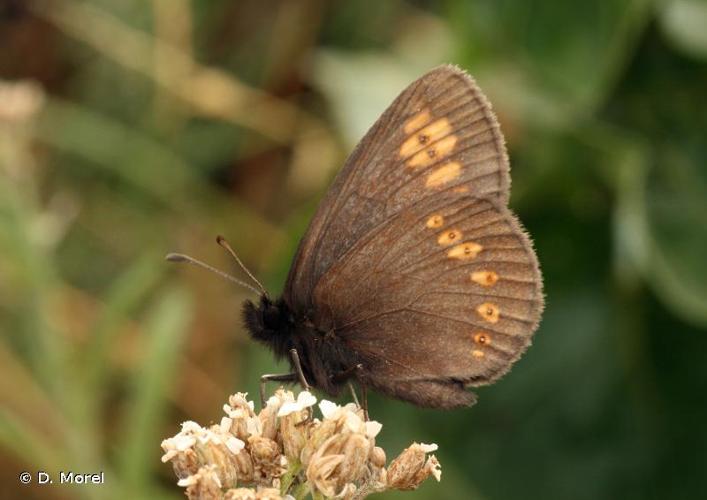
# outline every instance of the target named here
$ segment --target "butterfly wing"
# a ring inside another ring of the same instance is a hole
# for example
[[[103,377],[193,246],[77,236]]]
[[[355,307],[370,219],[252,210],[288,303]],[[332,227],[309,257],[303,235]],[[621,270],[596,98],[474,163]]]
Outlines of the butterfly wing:
[[[465,195],[456,196],[447,194],[425,199],[397,214],[356,242],[320,280],[314,290],[314,303],[326,306],[333,319],[333,330],[347,348],[359,354],[365,368],[362,376],[367,383],[385,393],[423,406],[452,407],[471,403],[473,396],[463,387],[491,383],[506,372],[526,349],[537,326],[543,306],[542,283],[537,261],[529,239],[511,212],[496,200]]]
[[[324,329],[331,323],[332,317],[327,310],[313,303],[313,290],[323,275],[364,235],[424,199],[444,195],[487,197],[505,207],[509,194],[508,162],[502,135],[489,103],[471,78],[460,69],[452,66],[442,66],[427,73],[404,90],[374,125],[352,153],[322,202],[298,248],[285,288],[284,297],[293,310],[304,312]]]

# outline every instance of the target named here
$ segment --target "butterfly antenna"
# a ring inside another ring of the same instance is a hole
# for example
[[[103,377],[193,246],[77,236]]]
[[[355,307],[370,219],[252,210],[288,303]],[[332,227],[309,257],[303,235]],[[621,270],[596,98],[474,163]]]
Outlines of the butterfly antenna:
[[[198,266],[208,270],[230,281],[248,289],[261,296],[261,292],[249,284],[242,281],[226,273],[190,256],[178,253],[170,253],[165,256],[165,260],[172,262],[182,263],[186,263]]]
[[[218,235],[216,239],[217,243],[229,253],[236,261],[240,267],[257,285],[261,289],[262,294],[267,295],[267,291],[259,281],[255,277],[245,266],[232,248],[228,243],[222,235]]]

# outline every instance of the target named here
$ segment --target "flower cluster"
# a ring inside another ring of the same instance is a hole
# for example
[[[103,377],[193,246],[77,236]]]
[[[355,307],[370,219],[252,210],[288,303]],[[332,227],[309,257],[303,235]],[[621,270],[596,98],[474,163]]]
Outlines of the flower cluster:
[[[171,461],[180,486],[185,487],[187,498],[194,499],[254,500],[299,499],[311,494],[315,498],[361,499],[372,493],[389,489],[406,490],[416,489],[430,474],[440,481],[441,471],[438,460],[431,453],[438,446],[413,443],[386,467],[386,453],[374,442],[383,425],[374,421],[366,421],[361,408],[351,403],[341,407],[324,399],[319,403],[322,419],[314,418],[311,410],[317,399],[305,390],[296,396],[292,392],[279,389],[257,415],[253,404],[242,392],[231,396],[224,408],[226,414],[218,425],[204,428],[193,422],[185,422],[180,433],[162,442],[163,462]]]

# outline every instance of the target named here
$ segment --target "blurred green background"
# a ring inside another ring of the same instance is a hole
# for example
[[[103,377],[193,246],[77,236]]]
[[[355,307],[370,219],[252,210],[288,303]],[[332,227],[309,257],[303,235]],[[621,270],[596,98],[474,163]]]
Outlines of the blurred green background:
[[[212,274],[163,262],[165,252],[181,250],[228,270],[233,265],[213,239],[223,233],[273,294],[281,291],[293,252],[328,184],[357,140],[403,87],[427,70],[443,62],[456,62],[474,75],[495,106],[510,148],[513,180],[512,206],[533,236],[545,276],[547,308],[533,346],[505,379],[480,391],[479,403],[469,411],[427,411],[372,395],[372,416],[384,424],[379,441],[393,455],[413,440],[439,443],[443,482],[427,484],[404,498],[537,499],[703,499],[707,488],[707,152],[707,2],[698,0],[505,1],[145,0],[0,0],[0,498],[181,498],[170,466],[161,464],[159,443],[187,419],[205,424],[219,420],[228,394],[240,390],[256,394],[259,373],[281,370],[264,349],[249,342],[240,322],[240,303],[249,295]],[[106,471],[104,486],[20,486],[20,470]]]

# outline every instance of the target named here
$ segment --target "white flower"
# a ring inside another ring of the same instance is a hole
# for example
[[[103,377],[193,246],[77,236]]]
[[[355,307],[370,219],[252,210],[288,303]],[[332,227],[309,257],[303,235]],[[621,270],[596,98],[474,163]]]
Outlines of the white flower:
[[[319,404],[320,411],[325,419],[330,419],[335,418],[336,413],[341,407],[333,402],[326,400],[322,400]]]
[[[441,478],[441,468],[435,456],[430,454],[438,449],[436,444],[413,443],[386,467],[386,455],[383,449],[375,446],[375,439],[382,429],[381,423],[366,420],[360,407],[352,403],[342,406],[323,399],[318,404],[324,419],[312,419],[311,408],[318,400],[306,390],[296,395],[279,388],[257,415],[253,410],[254,406],[242,392],[231,396],[220,422],[205,428],[194,422],[186,421],[177,435],[162,442],[163,462],[171,462],[176,476],[189,499],[260,500],[272,499],[283,500],[278,490],[282,486],[291,491],[303,487],[331,498],[363,498],[373,493],[389,489],[414,490],[428,477]]]
[[[371,439],[375,438],[378,435],[382,428],[382,424],[376,421],[365,421],[366,435]]]
[[[438,449],[438,445],[433,443],[429,444],[421,443],[419,443],[419,446],[420,450],[426,453],[430,453],[435,451]]]
[[[284,403],[280,408],[277,414],[278,417],[283,417],[298,411],[301,411],[316,404],[316,398],[309,391],[302,391],[298,396],[296,401],[289,401]]]
[[[225,443],[226,447],[234,454],[239,454],[241,450],[245,447],[245,443],[241,440],[235,437],[228,437]]]
[[[196,422],[190,421],[186,421],[182,423],[182,433],[197,433],[201,431],[202,427],[198,424]]]
[[[247,431],[250,436],[260,436],[262,433],[262,429],[263,425],[259,417],[251,417],[246,420],[246,427]]]
[[[222,417],[220,424],[220,430],[222,433],[226,433],[230,431],[233,421],[231,418],[227,417]]]
[[[161,445],[165,453],[161,458],[162,462],[167,462],[179,454],[193,448],[197,441],[197,436],[201,436],[206,430],[196,423],[192,421],[187,421],[182,424],[182,428],[181,432],[171,438],[166,439],[162,441]]]
[[[242,408],[234,408],[228,405],[224,405],[223,408],[224,412],[232,419],[244,418],[248,416],[247,412]]]
[[[350,411],[346,411],[348,408],[344,407],[345,412],[344,415],[344,425],[350,432],[355,433],[360,432],[365,429],[364,421],[357,414]]]
[[[177,485],[181,487],[185,487],[196,484],[198,481],[196,475],[192,475],[185,478],[181,479],[177,482]]]

